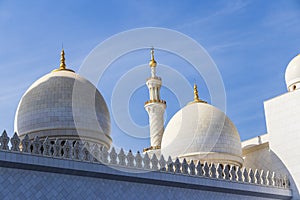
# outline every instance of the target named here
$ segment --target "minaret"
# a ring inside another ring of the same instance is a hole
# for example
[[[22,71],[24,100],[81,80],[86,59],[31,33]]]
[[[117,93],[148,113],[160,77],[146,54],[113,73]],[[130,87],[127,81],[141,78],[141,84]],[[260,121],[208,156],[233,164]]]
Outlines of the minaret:
[[[152,76],[147,79],[146,84],[149,90],[149,94],[150,100],[146,101],[144,107],[147,112],[149,117],[150,133],[150,141],[151,145],[149,148],[145,148],[144,151],[150,154],[156,153],[156,156],[160,156],[160,151],[162,138],[164,130],[164,114],[166,107],[166,101],[160,99],[160,90],[162,83],[162,81],[160,77],[156,76],[156,66],[157,64],[154,58],[154,50],[152,47],[151,52],[151,59],[149,63],[149,65],[151,69],[151,75]]]

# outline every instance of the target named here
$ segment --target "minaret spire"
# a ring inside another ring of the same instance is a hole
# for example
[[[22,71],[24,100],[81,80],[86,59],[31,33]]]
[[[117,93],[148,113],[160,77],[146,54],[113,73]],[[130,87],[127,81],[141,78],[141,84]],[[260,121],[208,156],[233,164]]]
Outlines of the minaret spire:
[[[155,60],[154,55],[154,49],[152,46],[151,51],[151,59],[149,63],[149,66],[152,67],[156,67],[157,63]]]
[[[156,77],[156,70],[157,62],[155,61],[154,54],[154,49],[152,46],[151,51],[151,59],[149,63],[149,65],[151,68],[151,77]]]
[[[162,138],[164,130],[164,117],[163,117],[166,107],[166,102],[160,98],[160,90],[162,83],[162,82],[161,78],[156,75],[156,70],[157,62],[155,61],[154,54],[154,48],[151,48],[151,59],[149,63],[149,65],[151,69],[151,77],[148,78],[146,84],[149,90],[149,95],[150,99],[146,102],[144,107],[147,112],[149,117],[150,135],[150,140],[151,146],[148,148],[144,148],[144,152],[151,154],[155,153],[159,158],[160,154],[160,151]]]

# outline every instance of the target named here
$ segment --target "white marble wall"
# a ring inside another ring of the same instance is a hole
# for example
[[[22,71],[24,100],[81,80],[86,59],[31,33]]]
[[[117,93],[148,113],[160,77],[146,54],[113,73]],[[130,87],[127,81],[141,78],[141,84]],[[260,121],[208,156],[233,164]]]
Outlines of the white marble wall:
[[[266,118],[267,130],[270,135],[270,148],[278,157],[289,171],[295,182],[299,191],[300,185],[300,150],[299,152],[300,142],[300,90],[295,90],[269,100],[264,103],[265,111]]]

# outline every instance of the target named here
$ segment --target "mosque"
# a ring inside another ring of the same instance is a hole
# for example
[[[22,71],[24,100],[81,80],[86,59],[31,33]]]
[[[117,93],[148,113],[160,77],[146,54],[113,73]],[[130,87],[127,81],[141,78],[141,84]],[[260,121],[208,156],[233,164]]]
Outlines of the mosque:
[[[114,149],[111,134],[110,114],[103,96],[93,84],[83,77],[66,67],[64,50],[62,50],[60,66],[33,83],[21,98],[16,112],[14,125],[15,133],[10,139],[4,131],[0,138],[0,199],[156,199],[286,199],[300,199],[300,150],[300,124],[298,120],[300,116],[300,54],[291,60],[286,69],[285,76],[287,92],[264,102],[267,130],[266,134],[245,141],[241,141],[237,128],[224,112],[198,97],[197,85],[194,85],[194,99],[176,113],[164,128],[164,114],[167,103],[159,94],[163,79],[157,75],[158,66],[154,56],[154,51],[152,47],[150,65],[151,76],[145,81],[149,91],[149,99],[145,103],[144,107],[149,116],[150,138],[150,147],[145,148],[142,153],[122,150],[118,151]]]

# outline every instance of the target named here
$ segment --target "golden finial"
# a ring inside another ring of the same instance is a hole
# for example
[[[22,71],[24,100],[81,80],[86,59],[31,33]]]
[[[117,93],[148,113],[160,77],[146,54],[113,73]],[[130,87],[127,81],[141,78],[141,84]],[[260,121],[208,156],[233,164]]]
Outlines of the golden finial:
[[[66,68],[65,59],[65,53],[63,48],[62,47],[60,62],[60,67],[59,68],[52,71],[52,72],[63,71],[61,70],[66,71],[75,72],[73,70],[69,69]]]
[[[154,49],[152,46],[151,51],[151,59],[149,63],[149,66],[152,67],[156,67],[157,63],[154,58]]]
[[[199,98],[197,86],[194,82],[194,101],[196,102],[200,101]]]
[[[207,102],[200,99],[199,98],[198,91],[196,83],[194,83],[194,101],[189,103],[207,103]]]
[[[60,69],[62,70],[66,69],[65,60],[65,56],[64,49],[62,49],[61,53],[61,57],[60,62],[61,60],[60,65]]]

